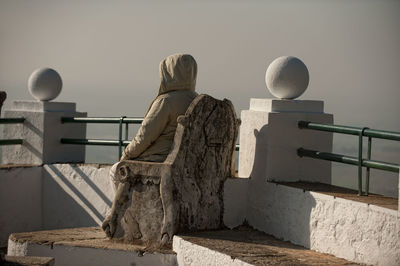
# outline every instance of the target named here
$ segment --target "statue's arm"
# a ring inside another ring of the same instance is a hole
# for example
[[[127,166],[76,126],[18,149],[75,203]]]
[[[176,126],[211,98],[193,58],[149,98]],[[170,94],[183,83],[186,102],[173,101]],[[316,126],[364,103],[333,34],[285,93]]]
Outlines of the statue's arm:
[[[169,108],[165,98],[159,98],[154,101],[141,126],[136,136],[131,142],[125,149],[122,156],[121,160],[133,159],[138,157],[142,153],[159,137],[167,125],[169,121]]]

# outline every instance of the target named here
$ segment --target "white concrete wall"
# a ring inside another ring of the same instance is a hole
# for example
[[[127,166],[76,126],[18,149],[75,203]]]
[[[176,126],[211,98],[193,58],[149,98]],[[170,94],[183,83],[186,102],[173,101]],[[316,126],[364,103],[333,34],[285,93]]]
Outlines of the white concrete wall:
[[[251,264],[245,262],[238,259],[235,259],[228,255],[199,245],[197,245],[185,240],[178,236],[173,236],[173,249],[177,254],[177,261],[178,265],[183,266],[189,265],[192,266],[199,266],[208,265],[223,266],[227,265],[236,266],[250,266]]]
[[[105,217],[112,204],[114,193],[111,186],[108,174],[111,166],[101,166],[94,164],[51,164],[43,166],[43,192],[42,196],[43,202],[43,228],[52,229],[91,226],[100,225]]]
[[[0,168],[0,246],[5,246],[7,243],[9,234],[15,232],[34,231],[42,228],[42,207],[41,203],[42,187],[42,167],[38,166],[28,167],[10,167],[4,168]]]
[[[41,166],[27,167],[14,167],[0,168],[0,246],[6,246],[9,234],[15,232],[26,232],[38,230],[90,226],[100,225],[111,206],[114,195],[108,175],[109,170],[111,166],[107,165],[100,166],[95,164],[53,164]]]
[[[400,219],[397,211],[326,195],[323,194],[266,182],[265,184],[250,185],[247,218],[250,225],[259,230],[291,242],[320,252],[327,253],[355,262],[378,265],[400,265]]]

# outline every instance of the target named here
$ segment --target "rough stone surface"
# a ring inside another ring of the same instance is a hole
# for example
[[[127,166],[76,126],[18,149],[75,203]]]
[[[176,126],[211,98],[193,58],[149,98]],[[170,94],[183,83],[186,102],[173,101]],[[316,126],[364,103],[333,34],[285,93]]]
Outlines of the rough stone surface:
[[[104,233],[99,227],[89,227],[85,228],[78,228],[11,234],[8,246],[8,255],[17,256],[45,256],[54,257],[57,266],[71,265],[78,266],[97,265],[101,266],[118,265],[130,266],[135,265],[146,265],[150,266],[159,265],[167,265],[172,266],[176,265],[176,256],[170,246],[163,249],[150,249],[140,245],[126,244],[109,240]]]
[[[60,144],[60,138],[86,138],[86,124],[81,124],[61,123],[61,117],[65,116],[84,117],[88,114],[75,111],[75,103],[47,103],[28,101],[17,101],[13,103],[11,110],[5,110],[4,116],[8,118],[24,117],[25,121],[21,124],[8,124],[4,126],[4,132],[3,137],[6,139],[23,139],[23,145],[10,145],[2,147],[2,161],[6,164],[38,164],[49,163],[72,162],[83,162],[85,157],[85,146],[81,145]]]
[[[234,165],[233,157],[239,124],[233,106],[229,100],[219,101],[207,95],[199,95],[190,105],[185,115],[178,118],[178,124],[172,149],[164,163],[156,163],[133,161],[123,161],[118,165],[117,176],[121,182],[129,182],[129,186],[125,186],[125,191],[119,191],[114,204],[118,205],[117,228],[113,238],[122,238],[126,241],[131,242],[136,239],[143,241],[146,245],[159,245],[172,240],[173,235],[179,232],[196,230],[217,229],[223,227],[223,191],[226,178],[234,175]]]
[[[246,226],[242,226],[233,230],[217,230],[198,232],[174,236],[173,245],[162,249],[149,249],[149,247],[122,243],[107,239],[103,231],[97,227],[80,228],[13,234],[10,238],[8,255],[31,256],[50,256],[55,258],[58,265],[96,265],[100,266],[119,265],[230,265],[354,265],[353,263],[328,255],[309,250],[275,238]]]

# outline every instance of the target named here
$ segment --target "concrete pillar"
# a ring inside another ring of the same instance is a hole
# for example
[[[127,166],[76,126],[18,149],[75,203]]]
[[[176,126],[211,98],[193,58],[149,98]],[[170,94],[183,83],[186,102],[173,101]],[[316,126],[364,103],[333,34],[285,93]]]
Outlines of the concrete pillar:
[[[305,158],[301,158],[297,156],[297,149],[301,147],[309,149],[327,152],[331,152],[332,148],[332,133],[323,132],[298,128],[298,122],[302,120],[329,124],[333,124],[333,115],[324,113],[322,101],[298,100],[264,99],[250,99],[250,109],[242,111],[241,116],[242,123],[240,133],[239,172],[239,177],[250,177],[258,179],[280,181],[284,182],[297,181],[305,181],[327,183],[331,183],[331,162]]]
[[[266,72],[266,84],[269,92],[280,99],[251,99],[249,110],[242,111],[241,118],[239,164],[239,177],[251,177],[253,181],[263,181],[270,180],[283,182],[300,181],[331,183],[331,162],[297,157],[297,149],[301,147],[331,153],[333,133],[322,132],[297,128],[300,120],[322,123],[333,124],[333,115],[324,113],[324,105],[322,101],[299,100],[293,100],[305,92],[309,82],[309,75],[307,67],[300,59],[290,56],[284,56],[276,59],[270,64]]]
[[[23,145],[10,145],[2,147],[2,160],[4,164],[43,164],[67,162],[84,162],[85,156],[85,145],[69,145],[60,143],[60,138],[86,138],[86,124],[61,123],[61,116],[86,117],[87,113],[77,112],[75,103],[61,102],[35,101],[14,101],[11,106],[10,110],[5,110],[4,117],[9,118],[24,117],[26,121],[22,124],[6,124],[4,127],[3,139],[23,139]]]

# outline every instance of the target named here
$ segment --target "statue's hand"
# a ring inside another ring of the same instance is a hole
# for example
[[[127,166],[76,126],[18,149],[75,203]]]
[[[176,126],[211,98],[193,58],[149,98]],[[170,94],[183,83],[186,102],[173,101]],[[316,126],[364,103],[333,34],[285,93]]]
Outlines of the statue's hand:
[[[107,237],[112,238],[116,230],[117,222],[116,216],[112,214],[108,215],[104,221],[103,220],[102,227],[103,231],[106,233]]]

